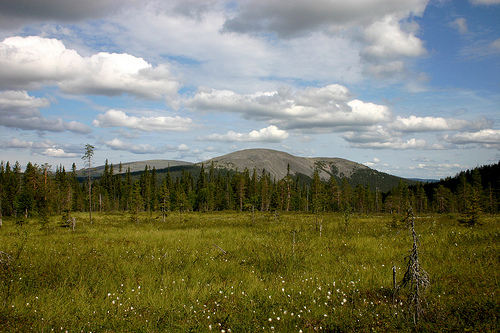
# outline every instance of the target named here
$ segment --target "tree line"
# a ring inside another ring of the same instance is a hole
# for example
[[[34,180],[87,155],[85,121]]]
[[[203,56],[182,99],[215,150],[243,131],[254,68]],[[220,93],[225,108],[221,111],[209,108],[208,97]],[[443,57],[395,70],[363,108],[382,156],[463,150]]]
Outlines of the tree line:
[[[168,212],[237,210],[284,211],[375,213],[403,213],[410,206],[418,213],[434,212],[466,214],[473,218],[482,213],[499,213],[498,199],[500,184],[500,164],[473,169],[434,183],[419,183],[410,187],[402,178],[398,185],[386,193],[366,185],[351,186],[347,178],[337,179],[332,176],[326,181],[321,179],[317,170],[312,177],[291,174],[289,170],[283,179],[273,179],[269,172],[245,169],[241,173],[203,165],[196,170],[179,167],[173,172],[169,169],[160,173],[154,168],[146,167],[141,173],[122,172],[120,164],[116,173],[114,165],[106,162],[100,177],[79,177],[75,163],[69,172],[61,165],[52,170],[49,164],[40,165],[28,163],[23,172],[20,163],[0,162],[0,216],[13,216],[19,219],[34,217],[45,219],[54,214],[70,216],[72,212],[93,212],[126,211],[136,214],[140,212],[158,212],[165,216]]]

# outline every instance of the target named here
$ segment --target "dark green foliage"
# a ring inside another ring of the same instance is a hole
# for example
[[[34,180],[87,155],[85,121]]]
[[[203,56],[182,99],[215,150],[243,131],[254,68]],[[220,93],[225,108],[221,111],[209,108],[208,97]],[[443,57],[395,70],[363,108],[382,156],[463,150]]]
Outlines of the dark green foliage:
[[[187,211],[200,211],[204,212],[230,210],[247,211],[252,208],[262,211],[306,211],[318,213],[325,212],[344,212],[348,207],[355,213],[376,213],[385,212],[403,214],[409,204],[417,214],[431,212],[458,214],[460,220],[469,225],[479,224],[482,213],[495,213],[499,211],[498,198],[500,192],[499,165],[487,166],[464,172],[440,182],[423,184],[388,175],[376,176],[371,169],[356,169],[350,178],[338,178],[338,173],[332,172],[329,181],[320,180],[318,170],[336,170],[331,166],[319,165],[312,178],[301,174],[292,175],[288,172],[284,179],[271,179],[269,172],[245,169],[241,172],[195,165],[181,166],[158,170],[147,167],[141,172],[131,173],[129,168],[125,173],[115,175],[114,166],[107,161],[100,176],[78,180],[75,164],[69,173],[61,166],[51,173],[49,165],[40,166],[29,163],[23,173],[18,162],[12,170],[9,162],[0,164],[0,216],[49,216],[53,214],[68,214],[76,211],[101,212],[137,210],[130,204],[137,199],[132,197],[135,182],[139,183],[138,187],[142,201],[139,210],[148,212]],[[86,163],[93,157],[90,151]]]

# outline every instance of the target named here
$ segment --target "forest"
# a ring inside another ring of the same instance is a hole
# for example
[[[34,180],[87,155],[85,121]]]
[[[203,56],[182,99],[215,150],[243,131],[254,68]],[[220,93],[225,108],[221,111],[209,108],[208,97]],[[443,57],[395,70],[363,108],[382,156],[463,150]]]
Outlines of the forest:
[[[147,167],[141,172],[131,173],[129,169],[122,174],[121,165],[116,173],[115,166],[107,161],[99,177],[87,177],[78,172],[75,163],[69,172],[62,166],[57,166],[54,172],[48,164],[39,165],[28,163],[23,172],[20,164],[16,162],[13,166],[8,162],[0,164],[0,216],[11,216],[20,221],[30,217],[47,218],[53,215],[71,216],[72,212],[116,212],[123,211],[135,214],[142,212],[161,212],[163,216],[173,211],[198,211],[202,212],[234,210],[239,211],[298,211],[318,213],[325,212],[383,213],[403,213],[410,205],[416,213],[432,212],[464,214],[474,223],[479,213],[498,213],[499,207],[498,199],[500,186],[500,163],[475,168],[433,183],[418,183],[411,185],[401,178],[399,185],[386,192],[381,192],[379,188],[360,184],[352,186],[347,178],[338,179],[332,176],[328,181],[321,180],[316,171],[312,178],[301,174],[293,175],[289,173],[282,179],[273,179],[265,170],[260,173],[246,168],[242,173],[203,166],[195,168],[176,167],[162,170]]]

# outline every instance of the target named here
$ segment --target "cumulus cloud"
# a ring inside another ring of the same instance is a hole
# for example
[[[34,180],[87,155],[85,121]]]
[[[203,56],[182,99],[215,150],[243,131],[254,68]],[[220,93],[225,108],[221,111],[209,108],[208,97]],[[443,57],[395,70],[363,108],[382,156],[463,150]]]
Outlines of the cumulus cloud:
[[[86,125],[75,121],[67,122],[64,121],[60,118],[55,119],[51,119],[40,117],[19,118],[14,116],[8,116],[6,117],[0,116],[0,125],[7,127],[25,130],[45,131],[52,132],[62,132],[67,131],[82,134],[86,134],[91,132],[91,128]]]
[[[459,119],[436,117],[422,117],[412,116],[405,118],[397,116],[395,120],[388,126],[393,129],[404,132],[416,132],[439,131],[444,131],[461,130],[467,128],[473,128],[479,130],[492,126],[492,121],[483,118],[479,118],[472,122],[467,120]]]
[[[394,149],[398,150],[413,149],[421,150],[428,149],[437,150],[444,149],[444,146],[440,144],[429,144],[426,140],[414,138],[407,139],[403,139],[400,134],[396,133],[384,126],[379,125],[366,132],[356,132],[352,131],[344,133],[342,137],[348,142],[351,147],[367,149]]]
[[[369,61],[394,60],[403,57],[419,57],[426,53],[422,40],[415,36],[414,31],[404,31],[397,20],[393,17],[389,16],[380,21],[373,24],[366,29],[363,36],[369,45],[361,52],[361,56]]]
[[[387,106],[364,102],[357,99],[352,99],[351,94],[346,87],[337,84],[324,87],[312,87],[295,91],[286,88],[271,92],[262,92],[254,94],[243,95],[227,90],[201,89],[190,99],[185,103],[188,107],[201,111],[208,110],[241,113],[246,119],[263,120],[273,125],[288,129],[301,129],[305,130],[342,128],[371,126],[390,119],[391,113]]]
[[[444,140],[451,143],[464,145],[471,144],[480,144],[487,148],[495,148],[500,149],[500,130],[489,129],[485,129],[477,132],[467,132],[459,133],[452,135],[445,135]]]
[[[432,178],[444,176],[448,176],[451,174],[455,174],[466,169],[471,167],[458,164],[459,163],[450,163],[434,164],[430,165],[425,163],[420,163],[415,167],[409,167],[410,170],[423,170],[428,172],[426,173],[432,175]]]
[[[162,154],[168,151],[173,152],[179,152],[184,153],[190,150],[188,146],[184,144],[177,146],[169,145],[161,147],[156,147],[150,144],[136,144],[129,142],[125,142],[117,138],[108,141],[104,141],[104,145],[108,147],[113,150],[118,150],[127,151],[136,154]]]
[[[55,132],[61,132],[66,131],[83,134],[91,132],[90,126],[74,121],[66,122],[61,118],[51,119],[43,117],[38,108],[48,107],[50,103],[46,98],[36,98],[31,96],[25,91],[16,91],[9,90],[5,91],[0,91],[0,126],[27,130],[31,130]]]
[[[0,43],[0,75],[3,79],[0,83],[0,88],[19,89],[34,89],[44,85],[58,85],[62,91],[73,94],[117,95],[124,94],[150,99],[157,99],[161,97],[171,100],[175,98],[180,85],[179,81],[171,72],[167,65],[162,65],[154,67],[143,59],[127,54],[120,54],[103,52],[87,57],[80,56],[75,50],[67,49],[62,41],[34,36],[28,37],[10,37]]]
[[[288,133],[285,131],[280,129],[275,126],[269,126],[258,131],[256,130],[252,131],[249,133],[239,133],[232,131],[230,131],[225,134],[212,134],[198,139],[198,140],[209,141],[236,142],[280,142],[288,138]]]
[[[5,91],[0,91],[0,110],[10,110],[33,109],[47,107],[51,104],[46,98],[37,98],[29,95],[26,91],[22,91],[9,90]]]
[[[31,143],[27,141],[21,140],[17,138],[11,138],[11,140],[2,143],[1,146],[5,148],[14,148],[18,149],[29,148],[31,147]]]
[[[377,79],[408,78],[411,74],[407,68],[406,61],[409,59],[423,56],[427,54],[423,41],[416,36],[418,29],[418,23],[413,23],[402,26],[397,17],[389,15],[364,29],[363,35],[363,39],[366,46],[360,51],[360,56],[366,63],[366,67],[363,72]],[[418,80],[418,73],[415,78]]]
[[[61,148],[57,148],[53,147],[54,148],[49,148],[38,154],[42,155],[55,158],[73,158],[80,157],[81,155],[77,153],[71,153],[65,152],[65,150]]]
[[[165,116],[159,117],[141,117],[129,116],[123,111],[111,109],[103,114],[99,114],[92,124],[97,127],[125,127],[129,129],[138,130],[148,132],[177,131],[186,131],[192,128],[193,124],[192,119],[179,117],[180,116],[170,117]]]
[[[362,142],[357,142],[348,135],[343,137],[349,142],[350,146],[355,148],[372,149],[392,149],[396,150],[417,149],[438,149],[439,146],[429,147],[426,141],[422,139],[418,139],[412,138],[408,140],[404,140],[400,138],[392,138],[391,140],[383,142],[384,141]]]
[[[83,148],[79,146],[65,145],[60,145],[56,144],[50,140],[45,140],[33,142],[27,141],[14,137],[9,140],[10,141],[1,142],[0,147],[6,149],[29,149],[33,155],[40,155],[49,157],[54,158],[74,158],[81,157],[83,153]]]
[[[149,144],[135,144],[128,142],[124,142],[119,139],[115,139],[105,142],[105,145],[114,150],[122,150],[130,152],[136,154],[156,154],[163,153],[163,151]]]
[[[381,162],[379,158],[374,158],[373,161],[369,161],[364,163],[363,164],[369,167],[372,167],[379,164]]]

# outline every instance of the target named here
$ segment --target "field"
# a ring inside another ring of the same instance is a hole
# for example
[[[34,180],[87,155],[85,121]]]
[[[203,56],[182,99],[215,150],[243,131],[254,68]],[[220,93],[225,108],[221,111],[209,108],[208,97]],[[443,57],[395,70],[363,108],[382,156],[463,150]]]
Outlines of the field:
[[[401,281],[412,245],[411,235],[401,222],[390,215],[377,216],[329,214],[319,215],[288,213],[185,213],[180,217],[178,212],[170,214],[164,222],[159,216],[142,213],[137,224],[128,214],[93,214],[93,224],[89,224],[87,214],[76,215],[76,229],[59,227],[59,217],[43,225],[34,219],[21,226],[4,218],[0,233],[0,332],[312,332],[471,331],[492,332],[500,330],[500,230],[498,217],[484,217],[480,226],[469,228],[459,225],[454,216],[416,216],[414,221],[419,240],[419,257],[421,266],[430,276],[430,285],[425,291],[424,312],[416,324],[408,304],[409,291],[403,288],[393,300],[393,266],[397,267],[397,282]]]

